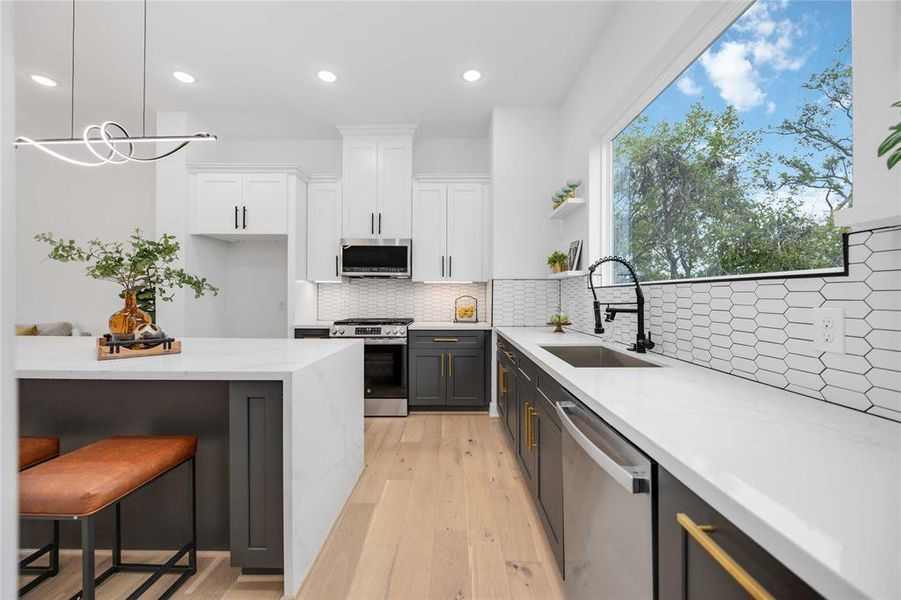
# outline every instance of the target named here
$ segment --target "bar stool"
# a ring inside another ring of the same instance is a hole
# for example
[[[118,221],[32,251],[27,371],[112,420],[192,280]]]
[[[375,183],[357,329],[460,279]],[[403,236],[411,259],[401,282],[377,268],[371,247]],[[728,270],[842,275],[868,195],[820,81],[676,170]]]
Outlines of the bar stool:
[[[37,520],[75,520],[81,522],[82,553],[82,590],[72,598],[94,600],[96,587],[118,572],[143,572],[151,574],[128,598],[138,598],[166,573],[181,573],[161,597],[169,598],[189,577],[196,573],[196,478],[195,459],[198,439],[194,436],[114,436],[89,445],[19,473],[20,518]],[[132,494],[165,474],[186,463],[191,468],[191,540],[184,545],[163,564],[124,563],[121,558],[121,502]],[[115,531],[111,567],[95,578],[95,521],[100,511],[115,504]],[[187,555],[188,565],[175,564]]]
[[[19,564],[19,574],[38,575],[19,589],[19,596],[23,595],[44,581],[59,573],[59,521],[53,521],[52,528],[52,541],[21,560]],[[57,457],[60,449],[59,438],[46,436],[21,436],[19,440],[19,472],[20,472]],[[31,564],[46,554],[48,555],[48,566],[36,566]]]

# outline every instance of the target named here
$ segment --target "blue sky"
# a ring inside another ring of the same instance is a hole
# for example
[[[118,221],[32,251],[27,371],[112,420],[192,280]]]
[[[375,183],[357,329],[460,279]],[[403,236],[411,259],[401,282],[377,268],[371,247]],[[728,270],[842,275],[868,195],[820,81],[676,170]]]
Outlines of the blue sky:
[[[678,78],[641,114],[649,118],[651,125],[661,120],[680,121],[692,103],[699,101],[713,110],[722,111],[728,103],[735,107],[746,128],[760,129],[780,123],[785,118],[792,119],[802,103],[817,99],[813,93],[800,87],[811,74],[829,66],[838,57],[838,49],[851,35],[851,0],[818,1],[810,0],[759,0],[730,27]],[[791,154],[794,145],[790,139],[775,135],[763,135],[762,148],[777,154]],[[843,135],[850,135],[850,124],[841,123]],[[845,58],[850,63],[850,50],[845,50]]]

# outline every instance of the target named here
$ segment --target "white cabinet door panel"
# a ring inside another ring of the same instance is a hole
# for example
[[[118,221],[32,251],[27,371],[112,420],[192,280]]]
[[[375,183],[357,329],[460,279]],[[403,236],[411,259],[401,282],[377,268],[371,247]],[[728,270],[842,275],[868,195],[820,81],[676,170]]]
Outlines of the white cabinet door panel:
[[[240,216],[242,204],[242,175],[238,173],[198,173],[196,177],[196,197],[194,203],[191,232],[197,234],[214,234],[237,233],[241,223]]]
[[[411,178],[412,174],[411,145],[403,142],[378,142],[378,205],[376,217],[376,235],[383,238],[411,238]]]
[[[447,184],[447,251],[448,260],[446,279],[457,281],[479,281],[483,279],[482,270],[482,248],[483,244],[482,231],[482,201],[481,197],[482,185],[475,183],[469,184]]]
[[[258,173],[260,174],[244,174],[243,179],[243,197],[241,221],[241,229],[244,233],[265,234],[287,234],[287,176],[283,174]]]
[[[344,238],[368,238],[375,237],[375,217],[377,212],[378,186],[378,171],[377,167],[378,147],[377,142],[361,141],[346,141],[344,145],[343,162],[343,186],[342,229]]]
[[[308,188],[308,219],[307,226],[308,248],[307,278],[312,281],[340,281],[338,261],[341,232],[341,189],[338,183],[327,183],[323,184],[311,183]]]
[[[413,267],[412,278],[416,281],[438,281],[444,277],[446,249],[446,209],[447,185],[440,184],[421,184],[417,186],[413,215],[412,245]]]

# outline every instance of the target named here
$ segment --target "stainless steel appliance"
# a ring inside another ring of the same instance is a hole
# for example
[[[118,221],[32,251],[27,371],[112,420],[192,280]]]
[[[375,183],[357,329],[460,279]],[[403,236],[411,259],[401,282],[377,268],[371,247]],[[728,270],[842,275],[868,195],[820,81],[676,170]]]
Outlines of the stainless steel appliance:
[[[344,239],[341,243],[341,275],[349,277],[376,277],[407,278],[411,277],[411,239]]]
[[[567,393],[569,400],[557,402],[556,409],[563,426],[564,535],[565,590],[567,599],[651,599],[655,594],[654,545],[652,494],[654,463],[576,399]]]
[[[364,416],[406,416],[408,411],[407,334],[407,327],[414,319],[348,319],[335,321],[330,331],[330,338],[362,338],[364,342]]]

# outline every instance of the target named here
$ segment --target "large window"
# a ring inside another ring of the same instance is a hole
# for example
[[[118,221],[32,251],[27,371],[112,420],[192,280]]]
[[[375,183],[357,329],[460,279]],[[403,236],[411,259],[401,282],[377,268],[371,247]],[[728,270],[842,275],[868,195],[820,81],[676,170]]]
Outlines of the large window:
[[[613,251],[632,260],[641,279],[647,281],[698,278],[835,268],[843,265],[842,231],[833,224],[832,212],[851,203],[851,1],[758,0],[613,140]],[[615,271],[615,281],[625,282],[625,272]]]

